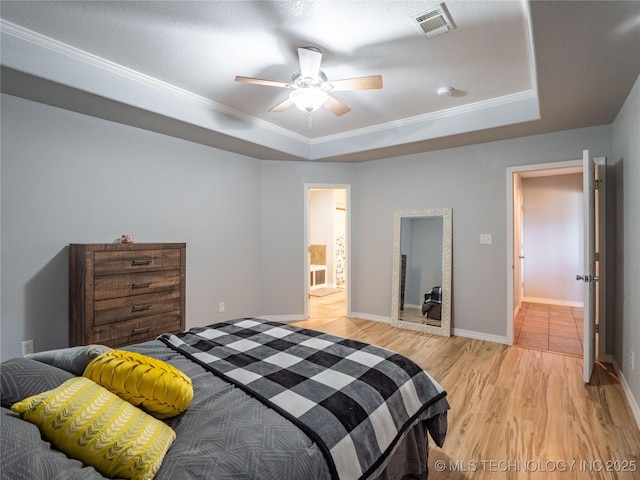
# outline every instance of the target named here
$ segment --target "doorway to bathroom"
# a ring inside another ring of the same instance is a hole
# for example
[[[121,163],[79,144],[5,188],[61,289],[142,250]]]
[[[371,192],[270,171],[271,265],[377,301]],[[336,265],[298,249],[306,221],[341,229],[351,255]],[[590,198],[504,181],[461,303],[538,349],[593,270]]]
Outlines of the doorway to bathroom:
[[[350,309],[350,247],[349,243],[350,219],[350,185],[306,184],[305,189],[305,250],[306,254],[305,271],[305,316],[310,319],[333,319],[347,316]]]

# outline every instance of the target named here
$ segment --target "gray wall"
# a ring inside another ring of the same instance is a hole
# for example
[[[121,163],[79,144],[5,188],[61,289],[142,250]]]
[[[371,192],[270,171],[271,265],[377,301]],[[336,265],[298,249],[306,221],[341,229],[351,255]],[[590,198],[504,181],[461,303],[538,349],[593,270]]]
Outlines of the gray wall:
[[[616,209],[607,216],[615,221],[617,253],[614,286],[615,302],[613,308],[615,322],[613,335],[614,343],[613,355],[636,402],[635,408],[636,420],[640,421],[640,299],[639,291],[640,277],[640,95],[640,76],[613,124],[613,154],[610,158],[612,166],[607,173],[613,172],[615,190],[613,197],[616,201]],[[631,357],[632,351],[635,357],[635,368],[631,368]]]
[[[132,233],[137,241],[187,241],[187,318],[190,326],[243,315],[268,315],[299,318],[304,312],[304,183],[351,184],[352,312],[365,318],[390,318],[393,211],[400,210],[453,207],[453,328],[506,338],[506,167],[578,159],[586,147],[596,156],[611,156],[611,126],[574,130],[354,164],[270,161],[258,161],[237,155],[3,95],[2,122],[2,359],[19,354],[19,340],[34,338],[36,350],[66,346],[67,327],[67,256],[65,246],[71,242],[107,242],[123,233]],[[493,245],[479,245],[479,233],[493,233]],[[217,312],[218,301],[227,303],[224,315]]]
[[[392,222],[393,210],[451,207],[453,220],[452,325],[454,329],[478,332],[504,340],[507,333],[506,303],[507,299],[506,256],[506,167],[581,159],[583,149],[589,149],[594,156],[609,156],[611,148],[611,126],[602,126],[449,149],[392,159],[381,160],[358,164],[358,177],[354,187],[353,203],[354,245],[358,246],[353,255],[358,265],[354,279],[354,310],[381,316],[390,316]],[[479,245],[480,233],[490,233],[493,237],[492,245]]]
[[[68,243],[110,242],[124,233],[132,233],[136,242],[187,242],[187,326],[205,325],[228,317],[260,314],[258,266],[260,262],[260,207],[261,173],[259,161],[154,133],[3,95],[1,115],[1,329],[2,359],[20,355],[20,341],[33,338],[36,351],[67,346],[68,333]],[[217,307],[220,300],[226,303],[226,313],[220,314]]]
[[[304,243],[304,194],[305,184],[354,184],[356,166],[351,164],[275,161],[261,161],[262,178],[261,199],[261,254],[260,283],[261,299],[260,310],[262,315],[294,319],[302,318],[304,311],[305,282],[309,281],[304,274],[305,251],[307,247]],[[354,244],[352,239],[352,248],[357,250],[362,246]],[[355,260],[351,265],[355,272],[357,268]]]

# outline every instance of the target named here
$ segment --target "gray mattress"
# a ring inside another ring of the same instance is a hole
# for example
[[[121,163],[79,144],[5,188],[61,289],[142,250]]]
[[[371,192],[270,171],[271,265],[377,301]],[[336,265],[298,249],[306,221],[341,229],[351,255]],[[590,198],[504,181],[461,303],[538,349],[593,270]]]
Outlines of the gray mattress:
[[[193,380],[194,398],[188,410],[182,414],[166,421],[178,435],[155,478],[159,480],[251,480],[317,480],[330,479],[330,474],[321,451],[305,434],[289,421],[239,389],[210,373],[157,340],[123,348],[166,361],[183,371]],[[59,385],[72,375],[55,367],[28,359],[11,359],[0,366],[2,377],[2,408],[0,420],[2,480],[29,479],[92,480],[105,478],[92,468],[70,459],[41,439],[38,428],[20,419],[7,408],[15,401]],[[369,478],[381,480],[400,480],[409,474],[418,479],[426,479],[428,447],[426,421],[439,423],[441,431],[446,432],[446,412],[448,405],[445,401],[436,404],[426,412],[406,434],[389,461]]]

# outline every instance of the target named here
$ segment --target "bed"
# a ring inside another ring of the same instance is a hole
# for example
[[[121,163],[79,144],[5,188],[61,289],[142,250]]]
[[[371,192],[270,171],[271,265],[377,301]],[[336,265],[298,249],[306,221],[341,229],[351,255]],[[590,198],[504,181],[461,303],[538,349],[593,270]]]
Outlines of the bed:
[[[424,480],[428,474],[428,435],[441,447],[446,436],[448,404],[445,391],[425,372],[408,359],[382,348],[286,324],[252,318],[246,318],[192,329],[177,335],[163,334],[155,340],[121,348],[166,362],[187,375],[193,384],[193,399],[185,412],[162,421],[175,431],[175,438],[155,475],[158,480],[244,479],[277,480],[347,480],[358,479],[399,480],[406,477]],[[22,419],[9,408],[13,403],[57,386],[77,375],[71,372],[31,358],[15,358],[1,364],[2,388],[1,434],[2,438],[2,479],[105,479],[94,468],[66,456],[43,439],[37,426]]]

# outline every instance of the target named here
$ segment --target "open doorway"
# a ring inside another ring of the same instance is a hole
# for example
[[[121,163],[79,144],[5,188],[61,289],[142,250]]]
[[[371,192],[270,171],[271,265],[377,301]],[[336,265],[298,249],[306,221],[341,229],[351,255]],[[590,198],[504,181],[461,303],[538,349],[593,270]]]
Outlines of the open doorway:
[[[349,309],[350,276],[349,233],[350,218],[349,203],[349,185],[305,185],[306,202],[305,245],[307,256],[305,279],[305,316],[310,319],[333,318],[346,317]]]
[[[582,208],[583,230],[581,246],[583,255],[582,268],[575,273],[563,272],[565,279],[571,283],[571,276],[577,281],[582,281],[584,314],[582,344],[583,349],[584,381],[589,383],[595,360],[604,361],[606,354],[606,317],[606,278],[600,265],[606,265],[606,157],[591,158],[588,150],[584,150],[582,160],[507,168],[507,339],[509,344],[513,344],[518,326],[517,318],[527,294],[526,287],[521,288],[519,283],[523,277],[518,276],[527,269],[522,260],[527,256],[525,243],[524,249],[517,243],[519,237],[518,230],[526,220],[527,210],[526,201],[524,208],[524,220],[521,214],[519,192],[523,176],[528,175],[562,174],[567,169],[581,168],[583,182],[582,193]],[[575,248],[580,248],[580,242],[576,242]]]
[[[583,310],[581,286],[575,281],[575,275],[582,271],[582,226],[581,201],[583,196],[582,179],[582,161],[577,161],[509,168],[507,174],[509,251],[508,255],[509,277],[507,334],[509,343],[544,350],[583,356]]]
[[[584,230],[582,210],[583,188],[583,173],[581,167],[557,170],[539,170],[516,173],[516,199],[520,207],[514,211],[514,236],[520,243],[514,242],[514,248],[518,250],[519,276],[516,280],[520,287],[520,302],[516,306],[518,311],[514,318],[514,344],[532,348],[583,357],[584,325],[583,285],[575,281],[575,275],[583,270],[583,234]]]

